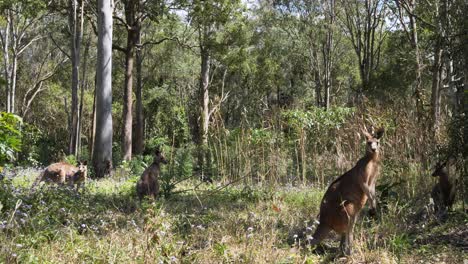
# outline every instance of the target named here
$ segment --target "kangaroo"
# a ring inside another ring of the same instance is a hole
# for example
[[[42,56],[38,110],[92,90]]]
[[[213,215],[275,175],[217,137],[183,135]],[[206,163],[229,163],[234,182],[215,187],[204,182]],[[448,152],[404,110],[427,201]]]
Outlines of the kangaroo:
[[[141,177],[137,183],[136,188],[137,194],[140,200],[142,200],[144,196],[148,195],[154,199],[158,198],[159,190],[159,185],[160,163],[167,164],[167,160],[165,158],[163,154],[160,150],[156,150],[154,159],[152,164],[147,168],[146,168]]]
[[[331,183],[324,196],[320,208],[320,222],[312,238],[309,242],[312,246],[317,244],[327,237],[330,231],[332,230],[341,235],[340,250],[345,255],[350,255],[352,251],[353,235],[354,226],[359,213],[369,198],[371,210],[375,211],[376,205],[375,184],[380,168],[380,145],[379,141],[385,131],[382,127],[374,134],[373,128],[371,134],[364,130],[362,132],[366,138],[367,143],[365,156],[359,160],[355,166]]]
[[[76,191],[78,191],[82,184],[85,184],[87,180],[87,162],[78,162],[78,167],[72,165],[64,162],[55,163],[48,166],[36,179],[31,188],[32,189],[42,181],[48,182],[52,182],[64,185],[67,181],[72,188],[76,183]]]
[[[447,166],[447,161],[443,163],[437,163],[434,171],[432,175],[434,177],[439,177],[438,182],[433,188],[431,195],[434,201],[436,214],[437,213],[444,211],[447,209],[450,211],[454,202],[456,193],[456,185],[453,181],[449,176],[449,172]]]

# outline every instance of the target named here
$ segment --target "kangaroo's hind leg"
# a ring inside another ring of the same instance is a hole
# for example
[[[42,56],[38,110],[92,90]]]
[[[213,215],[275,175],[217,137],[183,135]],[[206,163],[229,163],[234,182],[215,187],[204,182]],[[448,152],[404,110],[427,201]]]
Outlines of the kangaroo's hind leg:
[[[343,234],[341,238],[340,249],[343,255],[348,256],[352,254],[352,250],[353,238],[354,227],[356,220],[357,216],[352,216],[354,217],[350,217],[350,221],[349,223],[348,230]]]

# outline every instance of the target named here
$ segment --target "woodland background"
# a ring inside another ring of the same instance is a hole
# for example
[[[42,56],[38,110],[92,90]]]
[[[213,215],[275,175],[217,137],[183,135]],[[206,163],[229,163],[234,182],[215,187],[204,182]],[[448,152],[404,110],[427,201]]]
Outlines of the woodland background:
[[[186,190],[200,187],[199,178],[213,180],[219,184],[244,188],[314,188],[321,191],[335,178],[353,166],[362,155],[364,147],[361,129],[365,126],[384,127],[382,174],[378,182],[381,201],[397,204],[427,197],[435,181],[430,176],[436,162],[450,157],[453,161],[453,175],[458,176],[459,212],[464,212],[467,196],[466,89],[468,78],[468,3],[463,0],[349,0],[302,1],[298,0],[242,1],[238,0],[118,0],[114,1],[62,0],[1,0],[0,5],[1,76],[0,81],[0,163],[8,173],[17,174],[16,168],[42,167],[61,160],[72,162],[88,159],[91,178],[133,182],[151,162],[154,149],[162,148],[170,162],[164,169],[161,181],[164,198],[168,198]],[[112,42],[98,37],[106,22],[112,24]],[[3,202],[5,212],[15,209],[15,204]],[[99,10],[111,16],[98,23]],[[225,249],[221,246],[216,249],[225,257]],[[112,61],[104,61],[112,54]]]

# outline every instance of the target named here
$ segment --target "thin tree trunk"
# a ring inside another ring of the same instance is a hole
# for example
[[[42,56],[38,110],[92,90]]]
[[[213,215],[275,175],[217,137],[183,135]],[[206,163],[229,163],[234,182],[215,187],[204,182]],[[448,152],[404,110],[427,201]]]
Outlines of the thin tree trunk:
[[[11,75],[10,79],[11,81],[10,94],[10,108],[9,112],[11,113],[15,113],[15,100],[16,88],[17,74],[18,56],[16,48],[15,49],[16,44],[16,40],[14,40],[13,43],[13,55]]]
[[[125,69],[126,67],[125,78],[124,96],[123,115],[122,148],[123,160],[130,160],[132,156],[132,123],[133,115],[132,117],[133,101],[132,97],[133,91],[133,75],[134,53],[134,43],[132,33],[128,31],[127,49],[125,53],[126,59]]]
[[[420,58],[419,44],[417,28],[417,22],[413,15],[409,15],[411,28],[412,44],[413,48],[415,52],[415,56],[416,78],[415,93],[416,105],[416,109],[419,117],[423,112],[423,106],[421,86],[422,82],[422,70]],[[414,10],[416,4],[415,0],[412,0],[412,10]]]
[[[132,136],[133,114],[133,71],[135,56],[135,51],[139,38],[140,24],[137,18],[138,2],[140,0],[127,0],[125,3],[125,14],[127,26],[127,46],[125,50],[126,63],[125,66],[125,78],[123,115],[122,148],[123,160],[130,160],[132,157]]]
[[[9,9],[7,11],[6,20],[5,33],[1,35],[2,45],[3,50],[4,72],[5,85],[6,97],[6,112],[10,112],[10,80],[11,70],[9,61],[10,61],[9,55],[10,41],[11,18]]]
[[[136,85],[136,114],[135,137],[135,154],[140,155],[143,153],[144,143],[144,118],[143,113],[142,90],[142,64],[143,60],[141,47],[136,50],[136,74],[137,80]],[[138,32],[138,44],[142,43],[141,42],[141,31]]]
[[[442,64],[442,57],[443,51],[441,47],[440,38],[436,43],[434,53],[434,63],[433,67],[432,86],[432,92],[431,99],[433,126],[433,132],[437,135],[439,126],[440,106],[440,86],[441,82]]]
[[[95,82],[93,96],[93,102],[92,121],[92,125],[90,133],[89,146],[89,153],[90,153],[89,157],[95,157],[93,156],[94,152],[94,145],[96,133],[96,99],[97,83],[97,79],[95,76]]]
[[[83,128],[82,124],[83,116],[83,112],[84,92],[87,85],[87,67],[88,63],[87,63],[89,51],[90,41],[89,37],[85,47],[84,53],[84,57],[83,66],[82,64],[83,71],[81,83],[81,92],[80,96],[79,113],[77,135],[77,157],[81,156],[81,135]]]
[[[112,22],[113,0],[98,0],[98,40],[97,71],[96,112],[96,137],[94,145],[93,162],[94,171],[97,178],[101,178],[109,174],[112,167],[112,136],[113,132],[112,115]]]
[[[81,47],[82,34],[83,16],[82,14],[83,10],[83,5],[81,9],[77,0],[70,0],[70,4],[69,9],[70,12],[69,17],[69,25],[72,31],[71,50],[72,74],[72,84],[71,91],[72,89],[71,112],[71,127],[69,141],[69,154],[77,156],[77,150],[78,125],[79,113],[78,104],[79,77],[80,57]],[[78,14],[80,8],[81,10],[81,18],[79,21]]]
[[[200,85],[200,106],[201,104],[200,113],[201,114],[200,123],[201,128],[199,131],[200,135],[200,145],[198,161],[199,165],[201,169],[202,177],[204,177],[205,170],[208,165],[207,162],[209,162],[207,158],[208,153],[208,147],[209,113],[209,85],[210,63],[210,58],[209,51],[204,46],[201,50],[201,62]]]
[[[333,41],[333,29],[335,21],[335,4],[334,0],[328,0],[327,3],[328,20],[326,38],[324,50],[324,54],[325,78],[324,82],[325,88],[325,108],[328,110],[330,107],[330,92],[332,88],[332,79],[331,75],[332,71],[332,59],[333,53],[332,55]]]

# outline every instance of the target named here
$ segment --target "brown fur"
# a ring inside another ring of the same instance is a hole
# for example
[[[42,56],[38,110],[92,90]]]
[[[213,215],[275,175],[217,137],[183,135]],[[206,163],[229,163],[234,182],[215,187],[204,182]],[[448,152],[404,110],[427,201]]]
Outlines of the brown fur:
[[[330,185],[323,198],[320,209],[320,223],[316,230],[310,243],[312,245],[318,244],[321,240],[325,239],[330,231],[333,230],[341,235],[341,242],[340,247],[343,253],[347,255],[351,254],[351,249],[353,237],[353,230],[358,214],[369,198],[371,209],[375,210],[376,206],[375,187],[376,180],[380,169],[380,161],[379,140],[382,136],[384,132],[383,127],[377,131],[376,135],[369,134],[367,131],[362,131],[367,139],[366,155],[360,159],[353,168],[338,178]]]
[[[162,153],[157,149],[153,162],[143,173],[140,179],[137,183],[136,188],[137,194],[140,200],[145,196],[149,196],[156,200],[159,194],[159,185],[160,163],[167,164],[167,161]]]
[[[436,166],[435,170],[432,175],[434,177],[438,177],[438,183],[434,187],[432,191],[431,195],[434,201],[436,212],[437,213],[441,212],[447,210],[445,209],[451,210],[453,204],[455,199],[456,191],[456,185],[450,177],[449,172],[447,166],[447,162],[442,164],[438,163]]]
[[[51,182],[61,184],[63,185],[67,182],[70,186],[77,185],[76,190],[78,191],[82,184],[85,184],[87,180],[87,165],[86,161],[84,162],[79,162],[78,167],[64,162],[55,163],[48,166],[37,178],[31,188],[34,189],[36,185],[43,181],[50,183]]]

